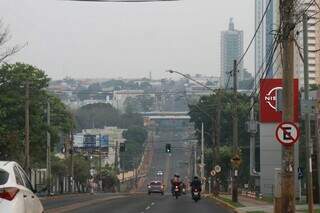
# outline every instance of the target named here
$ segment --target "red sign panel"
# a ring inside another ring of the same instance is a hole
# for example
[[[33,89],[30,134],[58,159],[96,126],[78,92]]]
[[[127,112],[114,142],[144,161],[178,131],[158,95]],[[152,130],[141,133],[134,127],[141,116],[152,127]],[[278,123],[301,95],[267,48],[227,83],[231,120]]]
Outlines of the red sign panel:
[[[277,103],[277,93],[279,93],[282,89],[282,79],[264,79],[260,80],[260,122],[265,123],[275,123],[282,122],[282,113],[281,111],[277,111],[277,106],[282,103]],[[294,118],[293,122],[298,122],[299,111],[299,90],[298,79],[295,79],[294,82]]]

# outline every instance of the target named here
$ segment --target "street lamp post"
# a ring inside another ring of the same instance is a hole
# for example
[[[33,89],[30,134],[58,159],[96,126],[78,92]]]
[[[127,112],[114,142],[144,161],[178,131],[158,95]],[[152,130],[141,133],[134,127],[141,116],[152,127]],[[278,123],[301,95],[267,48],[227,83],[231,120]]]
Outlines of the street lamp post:
[[[217,111],[216,118],[203,111],[196,105],[195,105],[198,109],[212,120],[213,132],[212,137],[213,147],[212,147],[214,158],[213,167],[214,169],[215,165],[219,162],[220,155],[219,157],[220,134],[220,129],[221,109],[221,91],[219,90],[217,91],[206,85],[190,77],[190,76],[175,70],[168,70],[165,72],[174,73],[175,73],[185,78],[190,80],[203,87],[211,91],[215,94],[216,94],[218,98]],[[214,191],[218,190],[216,186],[214,186]],[[215,126],[216,128],[213,127]]]

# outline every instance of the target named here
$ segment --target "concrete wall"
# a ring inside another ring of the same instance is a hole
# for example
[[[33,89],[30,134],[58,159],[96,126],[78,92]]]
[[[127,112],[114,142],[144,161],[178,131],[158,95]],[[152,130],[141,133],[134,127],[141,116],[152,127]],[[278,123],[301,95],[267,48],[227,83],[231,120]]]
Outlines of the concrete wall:
[[[265,196],[273,196],[274,186],[275,168],[281,168],[281,144],[276,140],[275,133],[278,123],[261,123],[260,126],[260,166],[261,170],[260,185],[260,192]],[[295,169],[296,171],[299,166],[299,146],[298,141],[295,146]],[[298,195],[298,185],[297,172],[295,171],[296,193],[296,198]]]

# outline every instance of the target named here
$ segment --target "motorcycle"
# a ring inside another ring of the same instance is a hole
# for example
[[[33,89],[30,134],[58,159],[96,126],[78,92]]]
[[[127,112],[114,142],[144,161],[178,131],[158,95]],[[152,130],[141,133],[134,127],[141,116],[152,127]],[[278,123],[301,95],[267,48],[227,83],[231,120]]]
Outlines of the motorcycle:
[[[192,194],[192,199],[196,202],[198,202],[200,199],[200,191],[197,189],[193,189]]]
[[[175,184],[173,194],[176,198],[177,200],[180,195],[180,188],[177,184],[176,186]]]

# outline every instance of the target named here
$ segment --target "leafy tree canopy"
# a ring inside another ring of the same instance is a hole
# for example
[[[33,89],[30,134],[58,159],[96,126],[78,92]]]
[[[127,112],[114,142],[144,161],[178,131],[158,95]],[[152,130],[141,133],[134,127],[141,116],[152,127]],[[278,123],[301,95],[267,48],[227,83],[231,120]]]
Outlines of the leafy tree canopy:
[[[26,85],[29,84],[30,92],[29,98],[30,102],[29,113],[30,111],[30,149],[31,163],[35,166],[44,166],[46,145],[44,141],[47,131],[50,131],[52,138],[52,148],[59,142],[59,132],[66,133],[72,129],[73,125],[72,116],[66,108],[58,98],[49,94],[45,90],[50,80],[43,71],[31,65],[19,63],[14,64],[3,64],[0,68],[0,122],[0,158],[6,160],[14,160],[23,163],[23,158],[25,117]],[[46,123],[46,111],[48,101],[51,106],[51,125],[49,128]]]

